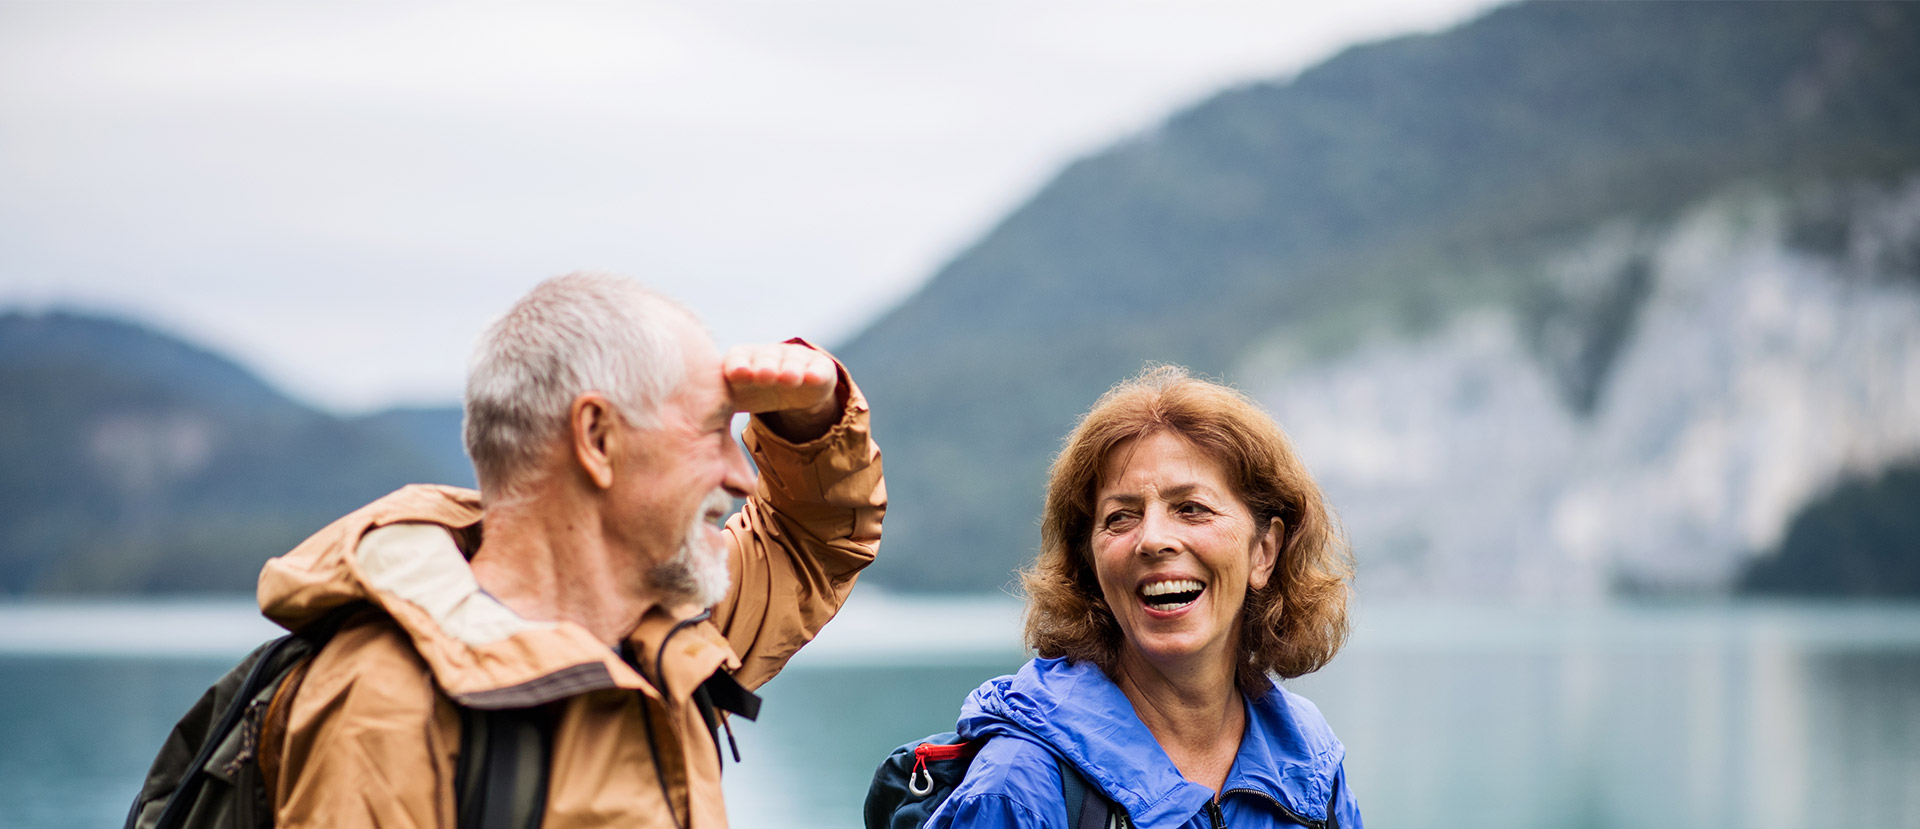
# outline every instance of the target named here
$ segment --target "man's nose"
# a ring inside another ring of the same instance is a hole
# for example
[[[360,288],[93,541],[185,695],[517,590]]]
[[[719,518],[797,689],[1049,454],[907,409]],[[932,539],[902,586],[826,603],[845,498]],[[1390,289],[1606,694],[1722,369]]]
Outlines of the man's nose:
[[[729,448],[725,453],[724,462],[725,466],[721,486],[728,494],[736,498],[748,498],[755,490],[756,478],[754,471],[748,462],[742,447],[737,439],[729,439]]]

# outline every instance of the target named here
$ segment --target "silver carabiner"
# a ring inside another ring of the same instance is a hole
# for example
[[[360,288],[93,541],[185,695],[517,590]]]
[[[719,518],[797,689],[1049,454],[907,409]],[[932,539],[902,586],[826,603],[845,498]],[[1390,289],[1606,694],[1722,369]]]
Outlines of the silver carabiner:
[[[934,781],[929,770],[922,768],[917,768],[910,775],[908,790],[916,797],[924,797],[932,792],[934,788]]]

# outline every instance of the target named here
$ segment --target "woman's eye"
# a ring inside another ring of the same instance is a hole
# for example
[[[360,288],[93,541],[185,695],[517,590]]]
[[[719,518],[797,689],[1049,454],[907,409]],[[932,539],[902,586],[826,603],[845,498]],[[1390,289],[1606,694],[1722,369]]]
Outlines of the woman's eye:
[[[1116,512],[1110,514],[1103,519],[1102,527],[1110,531],[1123,527],[1128,522],[1130,515],[1124,512]]]
[[[1189,517],[1196,517],[1210,514],[1212,511],[1205,506],[1197,503],[1188,502],[1181,505],[1177,508],[1178,514]]]

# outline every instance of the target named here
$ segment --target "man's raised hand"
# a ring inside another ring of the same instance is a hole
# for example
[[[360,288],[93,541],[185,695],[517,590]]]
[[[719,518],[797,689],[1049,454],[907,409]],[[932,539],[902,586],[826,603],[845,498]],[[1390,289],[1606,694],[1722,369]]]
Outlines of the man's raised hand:
[[[803,442],[822,436],[840,417],[840,404],[836,393],[838,374],[834,361],[824,353],[801,345],[782,343],[737,346],[729,350],[722,362],[722,370],[736,410],[760,415],[777,434],[791,441]]]

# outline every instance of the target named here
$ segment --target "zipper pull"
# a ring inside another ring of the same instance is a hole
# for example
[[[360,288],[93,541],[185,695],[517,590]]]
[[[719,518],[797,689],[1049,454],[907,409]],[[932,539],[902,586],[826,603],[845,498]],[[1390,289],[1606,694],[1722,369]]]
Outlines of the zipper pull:
[[[909,776],[909,791],[916,797],[924,797],[931,793],[936,783],[927,765],[928,761],[946,761],[968,756],[968,752],[977,745],[972,740],[949,745],[934,743],[921,743],[914,748],[915,764]]]
[[[933,786],[933,780],[926,765],[929,752],[930,744],[921,744],[914,749],[915,763],[909,777],[909,791],[916,797],[924,797],[932,792]]]

